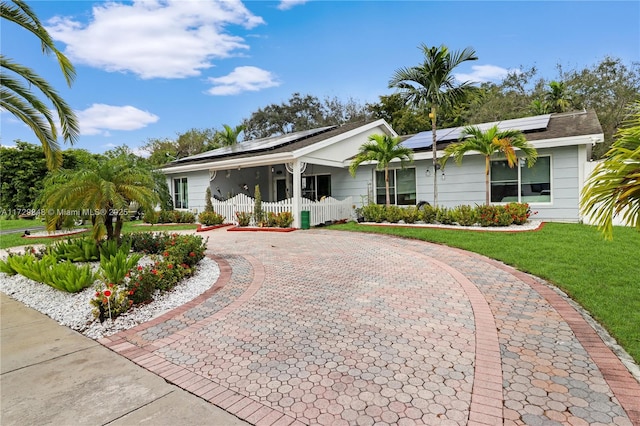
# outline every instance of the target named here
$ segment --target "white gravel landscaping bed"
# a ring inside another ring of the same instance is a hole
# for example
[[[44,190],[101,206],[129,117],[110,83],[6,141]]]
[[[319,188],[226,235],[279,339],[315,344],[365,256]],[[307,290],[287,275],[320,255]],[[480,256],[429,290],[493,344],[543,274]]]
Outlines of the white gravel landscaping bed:
[[[124,314],[114,320],[106,320],[102,324],[92,315],[93,306],[89,303],[97,290],[92,286],[76,294],[57,290],[45,284],[39,283],[17,274],[12,277],[0,272],[0,291],[34,309],[52,318],[60,324],[71,328],[93,339],[98,339],[136,326],[159,316],[190,301],[212,287],[218,279],[220,272],[217,262],[205,256],[198,264],[196,273],[191,277],[182,281],[172,290],[163,294],[156,293],[154,301],[148,304],[134,307]]]

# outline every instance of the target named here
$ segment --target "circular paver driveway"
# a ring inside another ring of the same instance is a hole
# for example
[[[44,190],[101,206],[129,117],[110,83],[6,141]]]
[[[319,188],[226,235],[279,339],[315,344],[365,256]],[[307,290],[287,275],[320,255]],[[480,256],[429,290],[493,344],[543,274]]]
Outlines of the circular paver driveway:
[[[283,424],[607,424],[628,425],[638,422],[640,386],[569,304],[541,282],[486,258],[433,244],[383,236],[319,230],[278,233],[229,232],[220,229],[209,233],[208,250],[221,266],[221,277],[212,289],[194,301],[147,324],[101,341],[106,345],[170,381],[257,425]]]

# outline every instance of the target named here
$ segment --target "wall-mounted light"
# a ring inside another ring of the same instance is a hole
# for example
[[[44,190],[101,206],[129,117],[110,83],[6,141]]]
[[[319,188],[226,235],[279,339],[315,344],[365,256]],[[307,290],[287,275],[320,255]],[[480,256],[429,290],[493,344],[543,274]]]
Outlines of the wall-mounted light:
[[[436,162],[433,167],[437,171],[441,169],[441,165],[440,164]],[[431,176],[431,170],[428,166],[425,172],[426,176]]]
[[[446,171],[442,170],[441,178],[444,182],[445,178],[445,172]]]
[[[229,170],[227,170],[226,175],[227,180],[229,177],[230,179],[231,173],[231,171]]]

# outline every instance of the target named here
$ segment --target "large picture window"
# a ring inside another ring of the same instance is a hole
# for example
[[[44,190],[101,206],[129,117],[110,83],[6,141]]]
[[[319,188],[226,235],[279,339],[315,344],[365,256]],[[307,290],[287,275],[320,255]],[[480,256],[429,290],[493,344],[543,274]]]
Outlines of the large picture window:
[[[534,203],[547,203],[551,202],[551,159],[548,155],[538,158],[533,167],[529,168],[525,164],[510,168],[505,160],[491,161],[491,202],[504,203],[511,202]]]
[[[188,189],[187,178],[178,178],[173,180],[174,206],[174,208],[179,209],[188,209]]]
[[[402,205],[416,205],[416,181],[415,168],[407,168],[405,169],[393,169],[389,170],[389,184],[390,200],[391,204]],[[386,204],[385,174],[384,171],[376,171],[376,204]]]
[[[331,175],[314,175],[310,176],[302,176],[302,197],[317,201],[323,197],[331,195]]]

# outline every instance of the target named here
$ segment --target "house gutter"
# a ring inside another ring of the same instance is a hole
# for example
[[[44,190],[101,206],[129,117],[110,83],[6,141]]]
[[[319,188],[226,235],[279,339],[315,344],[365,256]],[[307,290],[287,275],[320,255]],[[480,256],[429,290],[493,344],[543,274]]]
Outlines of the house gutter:
[[[158,170],[166,175],[186,172],[208,170],[213,171],[253,167],[292,162],[296,158],[292,152],[284,153],[261,155],[254,157],[243,157],[234,159],[222,160],[217,160],[213,159],[210,161],[201,163],[170,166]]]

